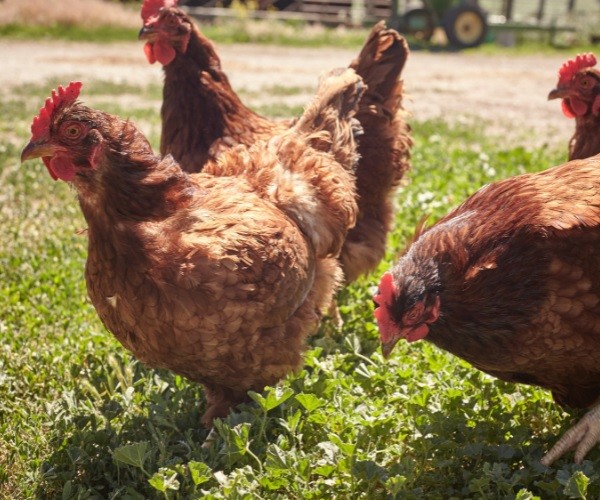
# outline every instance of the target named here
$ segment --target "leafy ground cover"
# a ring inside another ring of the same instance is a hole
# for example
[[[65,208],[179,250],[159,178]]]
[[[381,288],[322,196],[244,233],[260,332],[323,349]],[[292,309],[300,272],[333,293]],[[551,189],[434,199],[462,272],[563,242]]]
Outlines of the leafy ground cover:
[[[399,193],[397,224],[379,272],[341,291],[338,302],[345,322],[340,331],[327,321],[310,342],[303,370],[264,392],[217,425],[218,437],[212,448],[201,448],[207,432],[197,423],[204,406],[201,388],[166,371],[150,370],[138,363],[104,330],[86,296],[83,274],[86,250],[85,224],[69,186],[53,182],[41,162],[20,166],[18,157],[29,135],[28,125],[51,86],[41,83],[0,98],[0,335],[0,497],[7,498],[455,498],[598,498],[600,494],[600,452],[594,449],[581,466],[572,465],[570,456],[548,469],[538,463],[542,455],[580,414],[561,412],[545,391],[499,382],[426,343],[400,343],[387,363],[381,356],[372,313],[372,287],[404,245],[424,213],[435,220],[484,183],[521,172],[542,170],[563,160],[565,144],[535,148],[506,144],[486,134],[487,122],[478,122],[478,127],[434,121],[412,123],[416,139],[410,183]],[[159,118],[151,106],[121,109],[109,97],[129,93],[142,97],[133,103],[160,99],[158,86],[138,87],[97,82],[86,87],[86,102],[129,117],[143,126],[153,144],[158,144]],[[276,105],[259,111],[282,115],[298,110]],[[273,101],[295,89],[277,88]]]

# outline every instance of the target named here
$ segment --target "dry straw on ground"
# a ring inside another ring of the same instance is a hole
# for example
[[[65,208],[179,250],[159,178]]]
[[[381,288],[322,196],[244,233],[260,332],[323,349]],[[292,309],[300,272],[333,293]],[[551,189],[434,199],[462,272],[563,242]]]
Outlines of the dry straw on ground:
[[[84,27],[97,27],[101,25],[108,25],[130,28],[138,28],[140,23],[139,7],[134,5],[127,8],[116,2],[97,0],[60,0],[56,2],[45,0],[2,0],[0,4],[0,25],[13,24],[20,24],[49,26],[55,24],[76,25]]]

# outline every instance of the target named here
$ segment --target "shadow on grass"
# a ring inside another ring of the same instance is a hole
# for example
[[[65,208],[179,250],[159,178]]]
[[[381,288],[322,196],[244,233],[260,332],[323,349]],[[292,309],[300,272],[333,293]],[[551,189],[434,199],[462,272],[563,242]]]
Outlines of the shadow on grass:
[[[41,467],[42,479],[38,492],[39,498],[51,498],[62,495],[67,497],[94,494],[106,498],[113,495],[137,492],[145,495],[158,493],[147,484],[149,478],[161,465],[208,459],[207,452],[200,447],[209,433],[200,423],[204,402],[201,386],[186,381],[167,371],[149,369],[134,361],[135,374],[132,386],[107,394],[106,381],[98,378],[90,380],[91,388],[83,386],[66,405],[68,424],[60,426],[53,440],[56,444],[56,451],[43,462]],[[112,454],[120,447],[141,442],[148,443],[146,454],[141,459],[142,468],[117,462]]]

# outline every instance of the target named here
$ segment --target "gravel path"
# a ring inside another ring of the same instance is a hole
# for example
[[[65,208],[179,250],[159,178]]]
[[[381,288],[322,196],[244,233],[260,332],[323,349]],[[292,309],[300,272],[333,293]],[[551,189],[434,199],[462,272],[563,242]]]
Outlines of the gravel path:
[[[558,69],[566,56],[489,56],[460,53],[433,53],[415,50],[411,55],[404,74],[407,95],[406,106],[417,120],[440,117],[450,121],[471,121],[482,118],[489,124],[487,130],[505,140],[517,140],[535,144],[558,141],[566,144],[575,124],[562,116],[558,101],[546,101],[546,96],[555,83]],[[0,84],[5,91],[18,84],[52,81],[53,86],[77,78],[85,82],[93,78],[142,84],[162,81],[161,66],[146,64],[140,42],[109,44],[58,42],[1,41],[0,46]],[[285,97],[277,96],[277,100],[290,99],[290,103],[305,102],[316,83],[317,75],[333,67],[347,64],[357,51],[334,48],[297,48],[251,45],[224,45],[217,48],[234,88],[257,92],[276,85],[306,88],[306,95]],[[268,94],[264,93],[249,104],[268,103]]]

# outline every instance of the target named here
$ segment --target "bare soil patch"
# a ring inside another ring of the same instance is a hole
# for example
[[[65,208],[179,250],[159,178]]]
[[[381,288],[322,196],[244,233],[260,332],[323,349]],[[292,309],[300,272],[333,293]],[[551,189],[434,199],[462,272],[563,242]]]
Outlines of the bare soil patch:
[[[136,28],[140,24],[139,12],[131,8],[125,8],[121,3],[109,2],[102,0],[61,0],[57,3],[46,0],[0,0],[2,4],[0,11],[0,25],[12,23],[47,26],[58,23],[88,27],[96,27],[100,25]]]

